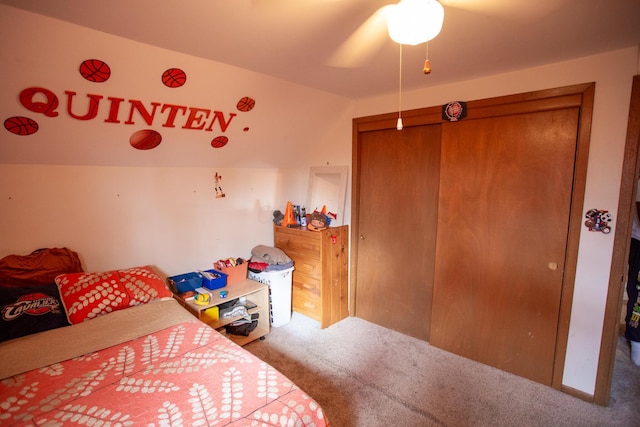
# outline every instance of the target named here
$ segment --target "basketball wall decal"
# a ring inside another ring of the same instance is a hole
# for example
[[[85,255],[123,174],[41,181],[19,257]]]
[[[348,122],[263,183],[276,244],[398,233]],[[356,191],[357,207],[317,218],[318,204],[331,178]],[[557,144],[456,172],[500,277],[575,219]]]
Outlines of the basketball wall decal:
[[[211,146],[214,148],[221,148],[225,146],[228,142],[228,137],[224,136],[216,136],[211,142]]]
[[[79,71],[83,78],[89,81],[98,83],[107,81],[110,77],[111,73],[110,67],[104,62],[100,60],[96,59],[89,59],[82,62],[80,66]]]
[[[255,104],[255,100],[249,97],[242,97],[238,102],[236,107],[239,111],[243,112],[247,112],[252,110],[254,108]]]
[[[186,81],[186,74],[183,70],[176,68],[170,68],[165,71],[162,75],[162,81],[164,85],[170,88],[176,88],[180,87],[184,85]]]
[[[157,131],[149,129],[139,130],[132,134],[129,141],[131,146],[139,150],[148,150],[152,149],[156,147],[160,144],[162,140],[162,136]]]
[[[37,132],[39,127],[36,121],[27,117],[18,116],[14,116],[9,118],[4,121],[4,125],[5,129],[12,133],[17,135],[24,136],[31,135]]]

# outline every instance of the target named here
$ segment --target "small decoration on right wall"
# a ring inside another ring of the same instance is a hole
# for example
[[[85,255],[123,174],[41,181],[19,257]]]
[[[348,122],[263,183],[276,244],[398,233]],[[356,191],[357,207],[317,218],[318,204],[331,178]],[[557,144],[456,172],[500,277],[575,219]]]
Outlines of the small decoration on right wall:
[[[612,217],[608,210],[591,209],[584,215],[587,219],[585,222],[585,226],[591,231],[601,232],[604,234],[608,234],[611,232],[611,228],[609,224],[612,219]]]

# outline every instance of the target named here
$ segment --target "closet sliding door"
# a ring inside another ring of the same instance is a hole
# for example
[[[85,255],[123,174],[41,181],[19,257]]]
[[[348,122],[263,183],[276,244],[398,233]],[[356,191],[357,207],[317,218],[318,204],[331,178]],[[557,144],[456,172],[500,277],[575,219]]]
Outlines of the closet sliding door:
[[[352,237],[353,246],[357,248],[357,274],[358,280],[355,315],[359,317],[394,330],[425,340],[429,339],[431,314],[438,198],[440,129],[439,125],[409,127],[402,131],[384,129],[361,133],[358,157],[360,161],[359,176],[357,236]]]
[[[397,112],[354,119],[350,313],[403,333],[425,339],[446,350],[553,387],[561,389],[576,271],[579,237],[584,223],[583,208],[595,83],[584,84],[467,102],[467,117],[454,123],[441,120],[441,106],[402,112],[406,128],[395,131]]]
[[[443,124],[439,207],[431,343],[451,352],[551,386],[570,218],[579,115],[579,108],[565,109],[486,118]]]

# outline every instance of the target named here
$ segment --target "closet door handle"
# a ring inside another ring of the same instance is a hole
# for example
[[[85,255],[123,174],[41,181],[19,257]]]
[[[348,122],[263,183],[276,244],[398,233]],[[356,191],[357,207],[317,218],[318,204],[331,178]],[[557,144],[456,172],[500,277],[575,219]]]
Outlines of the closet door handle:
[[[365,235],[363,234],[361,235],[360,236],[360,240],[365,240]]]

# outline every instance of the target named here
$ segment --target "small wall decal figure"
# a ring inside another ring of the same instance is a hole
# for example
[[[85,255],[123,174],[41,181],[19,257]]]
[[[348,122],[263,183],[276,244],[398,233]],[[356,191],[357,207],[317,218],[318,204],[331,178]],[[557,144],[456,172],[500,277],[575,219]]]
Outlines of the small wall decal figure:
[[[222,189],[220,185],[220,182],[222,178],[223,177],[216,172],[215,177],[214,175],[215,183],[216,198],[223,198],[226,196]]]
[[[139,130],[132,134],[129,141],[131,146],[139,150],[148,150],[156,148],[162,141],[162,137],[160,133],[154,130],[150,129],[145,129],[143,130]]]
[[[31,135],[37,132],[39,127],[38,123],[34,120],[30,118],[21,116],[15,116],[9,118],[5,120],[4,125],[5,129],[14,134],[22,136]]]
[[[176,88],[180,87],[184,85],[187,79],[186,73],[182,70],[178,68],[170,68],[165,71],[162,75],[162,81],[165,86],[171,88]]]
[[[214,138],[211,142],[211,146],[214,148],[221,148],[225,146],[228,142],[229,141],[228,137],[221,135],[223,136],[218,136]]]
[[[237,109],[242,112],[247,112],[252,110],[255,106],[255,101],[253,98],[247,97],[242,97],[238,102],[236,106]]]
[[[103,61],[96,59],[87,59],[81,63],[79,67],[79,71],[82,77],[91,82],[99,83],[106,82],[110,78],[111,74],[111,70],[109,66]]]
[[[609,223],[612,219],[611,214],[606,210],[591,209],[584,215],[587,219],[585,222],[585,226],[591,231],[601,232],[604,234],[608,234],[612,231]]]

